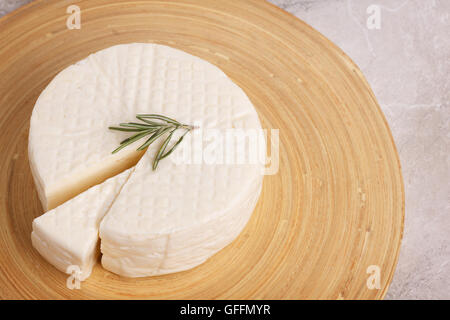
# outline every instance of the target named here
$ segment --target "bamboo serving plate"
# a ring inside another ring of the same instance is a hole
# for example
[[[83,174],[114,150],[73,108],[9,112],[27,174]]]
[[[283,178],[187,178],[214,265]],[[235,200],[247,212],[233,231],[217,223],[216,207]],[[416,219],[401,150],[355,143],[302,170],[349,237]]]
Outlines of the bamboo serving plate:
[[[38,0],[0,19],[0,270],[0,299],[113,299],[379,299],[385,296],[396,265],[403,231],[404,205],[403,185],[397,152],[387,123],[369,86],[357,66],[337,47],[319,33],[301,21],[271,4],[258,0],[184,0],[110,1],[102,0],[76,1]],[[35,189],[28,163],[27,146],[30,114],[38,95],[58,72],[93,52],[118,43],[153,42],[181,49],[211,62],[219,67],[244,89],[256,107],[264,128],[279,129],[280,147],[278,174],[265,177],[263,191],[252,218],[240,236],[230,245],[200,266],[191,270],[163,276],[133,279],[120,277],[96,266],[91,277],[77,291],[66,288],[67,276],[46,262],[32,247],[30,237],[32,220],[43,213]],[[81,29],[68,30],[66,7],[75,2],[81,8]],[[374,288],[366,284],[373,270],[379,270],[379,286]]]

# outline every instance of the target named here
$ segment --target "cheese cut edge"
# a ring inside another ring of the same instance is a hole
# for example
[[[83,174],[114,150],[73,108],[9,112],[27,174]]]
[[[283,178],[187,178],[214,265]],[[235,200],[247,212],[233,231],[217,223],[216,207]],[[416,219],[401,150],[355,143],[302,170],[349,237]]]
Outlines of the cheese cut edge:
[[[30,167],[40,201],[45,212],[53,209],[93,187],[104,182],[108,179],[112,178],[135,166],[146,151],[137,151],[131,148],[128,148],[93,166],[87,170],[76,172],[68,176],[54,184],[46,190],[44,186],[44,182],[40,176],[35,164],[31,143],[29,143],[28,151]]]

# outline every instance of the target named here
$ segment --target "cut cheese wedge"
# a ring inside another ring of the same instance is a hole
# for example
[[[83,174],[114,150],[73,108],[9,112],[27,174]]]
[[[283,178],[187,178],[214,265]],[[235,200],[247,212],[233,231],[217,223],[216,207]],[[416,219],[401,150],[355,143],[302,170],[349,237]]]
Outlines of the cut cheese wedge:
[[[33,231],[31,236],[33,245],[43,257],[60,270],[69,274],[73,271],[80,271],[79,279],[84,280],[91,274],[92,268],[96,261],[99,253],[98,242],[98,232],[100,221],[109,209],[133,169],[130,169],[120,174],[107,180],[101,184],[93,187],[65,203],[37,218],[33,222]],[[71,270],[72,265],[78,269]]]
[[[84,219],[72,219],[78,207],[99,217],[105,215],[100,228],[103,267],[120,275],[135,277],[168,273],[189,269],[201,263],[232,241],[247,223],[261,190],[263,163],[211,162],[203,157],[211,144],[207,137],[210,132],[215,130],[220,133],[237,128],[244,130],[262,130],[257,113],[247,95],[219,69],[206,61],[179,50],[155,44],[134,43],[114,46],[93,54],[59,73],[42,93],[37,101],[31,118],[29,142],[29,156],[33,175],[44,210],[58,207],[34,222],[33,242],[42,255],[64,272],[68,263],[81,264],[86,276],[93,260],[87,253],[94,242],[94,230],[91,238],[78,238],[77,244],[58,231],[54,221],[70,220],[71,228],[78,231]],[[188,134],[180,147],[167,158],[160,162],[156,171],[152,171],[152,163],[161,140],[153,145],[145,153],[135,151],[143,141],[138,141],[115,154],[110,154],[129,133],[107,130],[123,122],[136,121],[135,116],[140,113],[161,114],[198,127]],[[116,191],[104,192],[105,201],[99,201],[91,194],[111,181],[104,181],[135,165],[135,169],[115,200]],[[185,150],[186,146],[200,161],[176,161]],[[196,142],[200,139],[204,146],[198,150]]]

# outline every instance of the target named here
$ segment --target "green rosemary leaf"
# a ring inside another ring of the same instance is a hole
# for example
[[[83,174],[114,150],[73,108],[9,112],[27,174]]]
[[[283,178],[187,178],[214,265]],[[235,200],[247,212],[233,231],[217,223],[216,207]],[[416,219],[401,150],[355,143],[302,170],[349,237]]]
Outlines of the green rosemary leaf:
[[[153,124],[141,123],[133,122],[128,122],[130,123],[126,123],[131,126],[148,127],[146,128],[153,127],[159,127],[163,125],[161,124],[155,124],[157,123]]]
[[[129,144],[123,144],[121,145],[112,152],[112,154],[115,154],[116,153],[127,146]]]
[[[119,126],[112,126],[108,128],[112,130],[136,133],[121,142],[119,147],[115,149],[112,153],[116,153],[127,146],[149,135],[149,138],[136,150],[144,150],[159,138],[165,134],[170,132],[162,144],[153,162],[153,171],[157,168],[159,161],[169,156],[182,141],[184,137],[187,133],[196,128],[193,126],[187,125],[165,116],[154,114],[140,114],[135,117],[143,123],[136,122],[120,123]],[[166,151],[175,131],[179,129],[184,129],[185,131],[175,144]],[[157,122],[152,120],[159,120]]]
[[[139,123],[130,122],[128,123],[121,123],[118,125],[122,127],[139,128],[148,129],[153,127],[155,126],[147,124]]]
[[[142,121],[150,125],[164,125],[164,123],[156,122],[148,120],[144,117],[142,117],[139,115],[136,116],[137,119]]]
[[[161,160],[165,158],[170,155],[183,140],[185,136],[189,131],[190,130],[186,130],[185,132],[179,139],[165,154],[160,157],[160,161]]]
[[[165,150],[172,137],[174,132],[177,129],[173,129],[163,143],[160,148],[154,160],[153,165],[153,170],[156,170],[157,167],[159,162],[161,159],[161,157]]]
[[[124,144],[128,145],[144,137],[150,133],[154,131],[152,130],[145,130],[130,137],[120,142],[121,145]]]
[[[162,128],[154,132],[154,133],[144,144],[140,146],[137,150],[143,150],[146,148],[157,139],[165,133],[171,129],[172,128]]]
[[[154,114],[139,114],[138,117],[144,119],[155,119],[165,121],[172,124],[181,125],[179,122],[171,118],[165,116]]]
[[[127,132],[137,132],[141,131],[146,130],[145,128],[141,128],[133,127],[135,128],[129,127],[131,128],[115,127],[109,127],[110,130],[113,130]]]

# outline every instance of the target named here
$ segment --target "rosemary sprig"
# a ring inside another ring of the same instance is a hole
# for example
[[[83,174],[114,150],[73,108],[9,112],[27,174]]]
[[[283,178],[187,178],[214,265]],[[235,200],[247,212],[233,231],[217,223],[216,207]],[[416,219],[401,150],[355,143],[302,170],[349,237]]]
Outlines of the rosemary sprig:
[[[194,126],[183,124],[171,118],[162,115],[154,114],[139,114],[135,117],[142,122],[136,122],[120,123],[119,126],[110,126],[109,129],[112,130],[127,132],[133,132],[134,134],[121,142],[119,147],[112,152],[113,154],[119,151],[125,147],[145,137],[150,136],[137,150],[143,150],[150,146],[154,142],[163,135],[169,133],[161,145],[154,159],[152,167],[155,171],[160,161],[170,155],[183,140],[183,139],[188,132],[194,129]],[[177,141],[166,151],[175,131],[180,129],[185,131]]]

